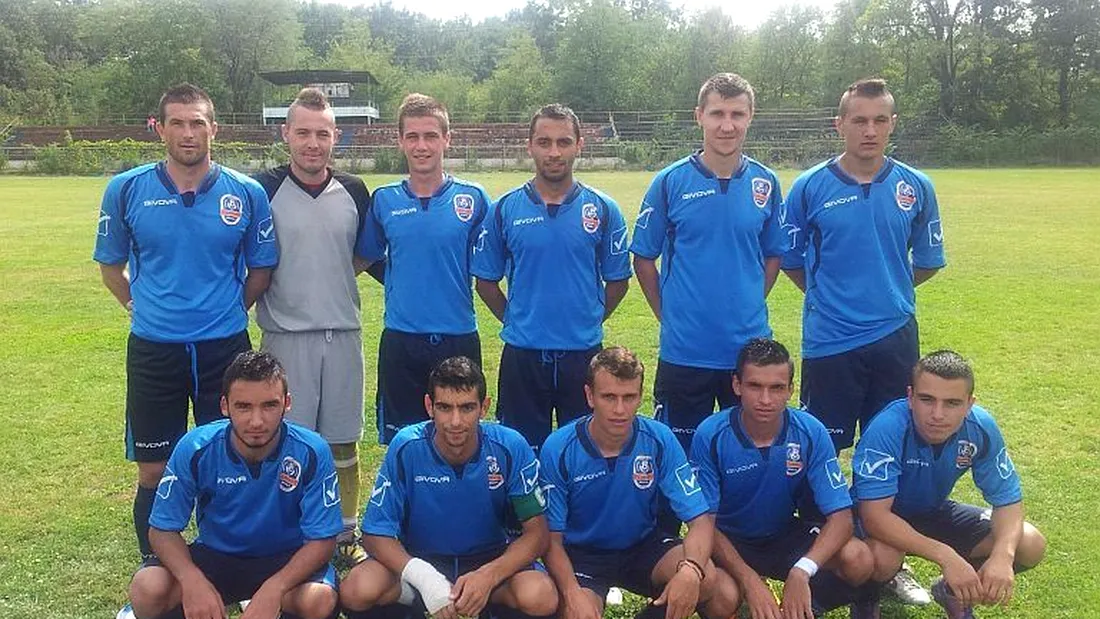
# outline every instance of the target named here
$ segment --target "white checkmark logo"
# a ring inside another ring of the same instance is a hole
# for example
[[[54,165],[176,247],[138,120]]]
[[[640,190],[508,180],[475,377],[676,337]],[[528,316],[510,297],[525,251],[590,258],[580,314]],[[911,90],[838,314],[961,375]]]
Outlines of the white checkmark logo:
[[[888,475],[888,469],[884,466],[896,460],[892,455],[872,449],[867,449],[864,455],[864,459],[859,469],[860,476],[877,479],[885,481]]]

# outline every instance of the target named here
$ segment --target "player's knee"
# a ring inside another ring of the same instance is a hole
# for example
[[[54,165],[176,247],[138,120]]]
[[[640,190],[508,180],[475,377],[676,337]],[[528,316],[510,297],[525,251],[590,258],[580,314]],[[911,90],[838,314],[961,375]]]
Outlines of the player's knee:
[[[328,619],[334,613],[338,599],[337,591],[326,584],[318,583],[305,583],[297,588],[297,594],[294,598],[294,609],[287,609],[302,619]]]
[[[162,461],[160,462],[138,462],[138,485],[144,488],[157,488],[167,463]]]
[[[340,444],[331,444],[330,447],[334,458],[335,464],[337,468],[344,468],[357,465],[358,461],[358,448],[357,443],[342,443]]]
[[[712,575],[708,573],[707,579],[710,589],[710,596],[705,601],[703,610],[707,619],[721,619],[734,615],[740,605],[741,593],[735,580],[726,572],[719,568],[715,568]]]
[[[701,602],[704,602],[712,597],[715,593],[717,582],[717,569],[713,562],[708,559],[703,567],[704,578],[700,584],[700,590],[699,597]]]
[[[871,579],[875,569],[875,559],[868,545],[860,540],[853,538],[846,543],[838,553],[838,557],[840,565],[840,576],[849,584],[858,586]]]
[[[1015,560],[1016,565],[1022,569],[1029,569],[1041,562],[1045,555],[1046,545],[1046,541],[1045,537],[1036,527],[1025,521],[1023,528],[1023,534],[1018,545]]]
[[[866,542],[873,558],[873,568],[871,579],[876,582],[887,582],[894,576],[901,567],[905,556],[903,552],[877,540],[871,539]]]
[[[169,571],[161,566],[143,568],[134,575],[129,588],[129,598],[136,615],[140,617],[154,617],[166,613],[173,605],[174,600],[170,599],[175,583],[174,579]]]
[[[517,608],[521,613],[532,616],[541,617],[553,615],[558,611],[558,592],[552,580],[545,573],[532,571],[528,577],[524,578],[521,582],[515,583],[514,592]]]
[[[339,588],[339,595],[340,603],[346,608],[357,611],[366,610],[378,604],[387,585],[391,584],[391,578],[387,578],[388,574],[380,574],[378,568],[382,566],[373,560],[367,560],[351,569],[341,582]]]

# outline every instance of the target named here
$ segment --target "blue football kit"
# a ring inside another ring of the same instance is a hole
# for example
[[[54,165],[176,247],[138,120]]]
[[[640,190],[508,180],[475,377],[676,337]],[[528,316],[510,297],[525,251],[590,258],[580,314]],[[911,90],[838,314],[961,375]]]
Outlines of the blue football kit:
[[[224,419],[193,429],[182,438],[174,450],[157,488],[150,525],[164,531],[184,531],[194,513],[198,531],[194,543],[224,554],[248,557],[260,557],[295,551],[308,541],[333,538],[342,531],[339,487],[332,455],[324,439],[314,432],[294,424],[282,422],[276,448],[261,463],[253,464],[243,459],[231,442],[232,430],[230,420]]]
[[[846,480],[825,427],[813,416],[801,410],[789,408],[784,412],[782,428],[770,446],[759,448],[746,433],[741,422],[741,409],[736,407],[717,412],[700,424],[693,438],[691,460],[698,470],[698,478],[712,510],[716,512],[716,526],[730,538],[755,539],[777,536],[787,530],[795,520],[795,512],[801,500],[811,498],[825,516],[852,506]]]
[[[181,343],[226,338],[244,331],[248,323],[243,294],[247,268],[273,268],[279,260],[270,206],[264,190],[255,180],[214,163],[196,192],[179,193],[169,176],[164,162],[136,167],[112,178],[102,200],[94,260],[107,265],[129,264],[131,294],[133,298],[132,334],[152,342]]]
[[[723,370],[734,369],[740,348],[753,337],[769,337],[768,312],[764,296],[764,259],[781,257],[790,244],[782,226],[783,205],[779,181],[771,170],[745,155],[731,179],[719,179],[703,164],[700,152],[671,164],[656,175],[644,197],[634,231],[631,252],[642,258],[660,259],[661,324],[659,357],[662,361],[683,366]]]
[[[517,519],[521,522],[541,514],[544,508],[539,463],[524,438],[513,430],[497,423],[481,422],[478,428],[478,449],[467,463],[457,468],[443,459],[434,443],[436,429],[433,422],[427,421],[403,428],[391,442],[363,512],[361,530],[366,535],[397,538],[410,554],[417,557],[468,557],[498,550],[508,544],[507,527]]]

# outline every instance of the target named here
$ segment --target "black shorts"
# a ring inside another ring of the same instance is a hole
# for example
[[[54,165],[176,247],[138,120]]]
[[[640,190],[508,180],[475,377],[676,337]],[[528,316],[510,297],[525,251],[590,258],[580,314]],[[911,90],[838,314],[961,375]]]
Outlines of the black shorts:
[[[820,532],[820,525],[796,518],[785,531],[765,538],[751,539],[729,538],[738,553],[749,567],[762,576],[776,580],[785,581],[788,573],[795,563],[808,552]]]
[[[969,559],[973,550],[978,544],[992,533],[992,509],[947,500],[937,509],[926,514],[900,516],[920,534],[948,545],[963,558]]]
[[[441,360],[457,356],[466,356],[481,365],[481,347],[478,332],[462,335],[414,334],[385,329],[381,336],[378,354],[378,384],[376,400],[376,420],[380,444],[387,445],[401,428],[429,419],[423,403],[427,392],[429,374]]]
[[[901,328],[880,340],[849,351],[821,358],[803,359],[801,369],[801,386],[800,397],[803,408],[810,412],[826,426],[837,452],[854,444],[857,421],[861,432],[875,415],[889,402],[906,395],[912,370],[919,358],[919,335],[915,317]]]
[[[190,546],[191,559],[194,563],[217,590],[223,601],[228,604],[251,598],[264,582],[284,567],[297,551],[297,549],[273,555],[257,557],[247,557],[223,553],[196,543]],[[338,587],[337,575],[332,563],[326,563],[322,568],[307,577],[304,582],[313,582],[329,585],[335,592]],[[144,562],[142,567],[157,566],[162,564],[154,556]]]
[[[621,550],[607,550],[588,547],[566,545],[565,550],[572,564],[575,577],[582,588],[593,590],[601,600],[605,599],[610,587],[620,587],[642,596],[654,598],[660,593],[651,580],[653,569],[670,550],[683,544],[679,537],[671,537],[655,531],[634,546]]]
[[[591,412],[584,394],[584,387],[589,361],[601,350],[599,346],[584,350],[570,351],[541,350],[520,348],[505,344],[502,353],[499,371],[497,417],[500,422],[520,432],[537,451],[552,430],[553,419],[552,414],[556,412],[557,427],[560,427]]]
[[[740,403],[732,388],[733,370],[717,370],[677,365],[658,359],[654,388],[654,417],[669,426],[687,453],[689,453],[693,436],[698,425],[716,410],[730,407]]]
[[[247,330],[226,338],[189,343],[158,343],[130,334],[127,345],[126,428],[126,455],[129,460],[140,462],[165,462],[179,438],[187,431],[189,401],[192,407],[195,425],[200,425],[222,418],[220,403],[223,376],[226,369],[239,353],[252,349]]]

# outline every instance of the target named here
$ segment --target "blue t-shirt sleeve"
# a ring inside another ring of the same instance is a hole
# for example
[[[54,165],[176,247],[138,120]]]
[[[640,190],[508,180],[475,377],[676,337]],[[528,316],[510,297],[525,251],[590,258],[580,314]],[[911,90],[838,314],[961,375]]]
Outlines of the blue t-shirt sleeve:
[[[250,221],[244,237],[244,249],[245,263],[248,268],[270,268],[277,265],[279,255],[274,224],[270,204],[265,191],[257,182],[247,188],[248,194],[252,204],[252,212]]]
[[[474,244],[471,266],[471,273],[477,278],[490,281],[500,281],[505,274],[506,256],[503,234],[497,222],[502,219],[497,211],[505,207],[503,197],[489,208]]]
[[[361,525],[361,530],[364,534],[399,538],[401,533],[401,524],[404,520],[406,509],[406,492],[398,468],[397,455],[400,446],[392,444],[376,477],[375,482],[364,508]]]
[[[782,257],[790,247],[790,240],[787,233],[783,226],[785,215],[784,210],[785,206],[783,201],[781,188],[778,178],[771,176],[774,189],[769,198],[770,213],[764,224],[760,241],[762,252],[765,257]]]
[[[315,473],[302,493],[299,506],[301,515],[300,526],[304,538],[308,540],[324,539],[334,537],[343,530],[340,492],[337,473],[330,448],[326,444],[314,448],[317,459],[317,467]]]
[[[787,249],[782,258],[781,265],[783,269],[804,269],[806,251],[808,240],[806,217],[806,210],[809,206],[804,203],[804,190],[806,182],[801,176],[792,186],[786,198],[782,212],[781,228],[787,238]]]
[[[693,436],[691,447],[690,463],[695,467],[697,482],[702,489],[710,510],[717,511],[720,503],[720,480],[719,465],[716,461],[711,449],[711,445],[714,438],[711,425],[704,421],[699,427]],[[725,413],[719,412],[719,416]]]
[[[540,486],[540,473],[541,465],[533,450],[527,442],[520,437],[516,437],[516,440],[509,441],[508,448],[515,464],[511,473],[511,477],[508,481],[508,495],[512,498],[521,497],[533,494]]]
[[[354,249],[355,255],[370,262],[375,262],[381,260],[385,257],[387,242],[382,224],[379,218],[380,207],[379,200],[381,192],[376,192],[371,204],[361,224],[357,237]]]
[[[925,177],[919,178],[922,198],[920,213],[914,218],[910,241],[912,249],[912,261],[914,268],[935,269],[942,268],[946,263],[945,254],[943,245],[944,235],[937,199],[931,181]]]
[[[661,491],[669,501],[673,511],[682,521],[686,522],[711,511],[695,470],[685,454],[683,449],[668,427],[661,424],[654,424],[658,429],[658,439],[663,443],[662,461],[657,464]]]
[[[655,259],[662,253],[667,236],[668,216],[669,205],[666,198],[664,185],[667,174],[662,172],[653,179],[643,199],[635,225],[630,251],[636,255],[648,259]]]
[[[124,182],[123,178],[115,177],[108,185],[104,193],[99,214],[97,234],[93,256],[94,260],[102,264],[115,265],[127,262],[129,255],[130,241],[129,230],[123,218],[122,198],[121,193]]]
[[[807,476],[812,490],[816,505],[825,516],[853,506],[847,480],[834,450],[831,439],[825,427],[821,423],[808,424],[813,446],[811,460],[808,464]]]
[[[605,234],[601,240],[600,253],[600,269],[601,277],[606,281],[620,281],[629,279],[632,274],[629,258],[629,238],[627,225],[621,210],[615,202],[609,199],[606,201],[608,221]]]
[[[897,496],[901,469],[900,457],[902,452],[901,433],[884,419],[877,423],[871,423],[867,431],[860,439],[855,450],[852,461],[855,493],[858,500],[874,500]]]
[[[1022,492],[1019,478],[1006,446],[999,428],[993,423],[987,423],[985,429],[989,441],[983,457],[976,460],[972,468],[972,473],[975,484],[982,493],[985,500],[994,507],[1001,507],[1022,501]]]
[[[192,475],[191,461],[195,454],[196,444],[185,436],[175,447],[158,484],[155,498],[149,521],[150,526],[163,531],[181,531],[186,528],[191,518],[197,494],[197,482]]]
[[[542,481],[542,488],[545,495],[546,507],[545,512],[550,532],[564,532],[566,528],[568,512],[568,497],[569,489],[566,481],[561,476],[556,463],[561,456],[559,446],[549,441],[543,447],[539,454],[540,468],[539,474]]]

